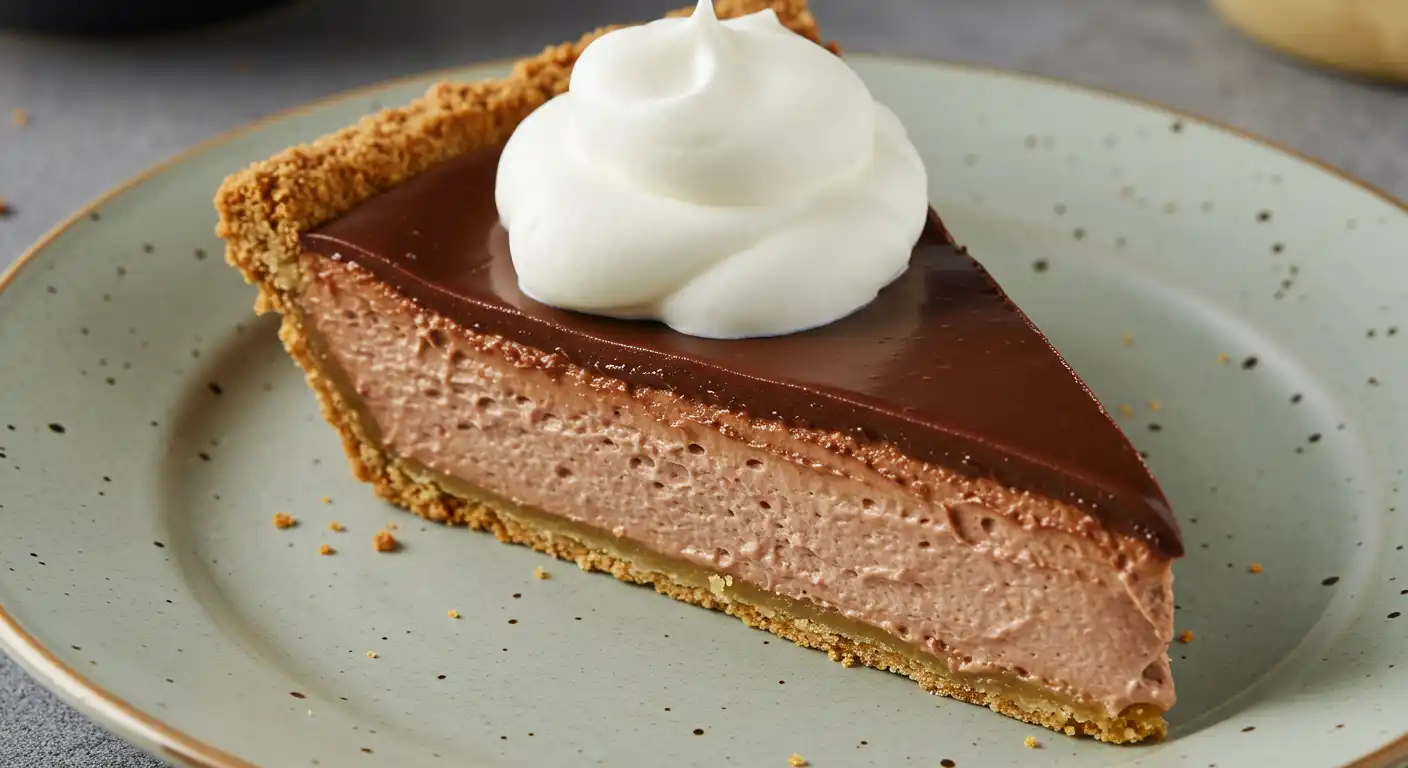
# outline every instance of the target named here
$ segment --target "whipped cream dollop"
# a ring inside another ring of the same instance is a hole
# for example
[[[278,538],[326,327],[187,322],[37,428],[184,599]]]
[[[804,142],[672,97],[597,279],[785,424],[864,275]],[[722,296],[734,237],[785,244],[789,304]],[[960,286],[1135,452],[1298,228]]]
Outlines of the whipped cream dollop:
[[[831,52],[784,27],[771,10],[720,22],[710,0],[701,0],[693,15],[613,31],[587,46],[574,66],[568,91],[535,110],[513,133],[501,155],[496,182],[496,202],[522,292],[539,302],[566,309],[623,318],[652,318],[689,335],[722,339],[780,335],[832,323],[866,305],[904,270],[927,219],[927,179],[923,163],[896,115],[873,98],[857,74]]]

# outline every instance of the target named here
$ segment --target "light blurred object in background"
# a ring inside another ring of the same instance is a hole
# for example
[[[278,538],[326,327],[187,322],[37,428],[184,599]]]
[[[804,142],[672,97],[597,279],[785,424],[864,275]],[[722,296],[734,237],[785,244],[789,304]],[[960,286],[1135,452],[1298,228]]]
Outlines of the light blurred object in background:
[[[1303,59],[1358,75],[1408,83],[1408,0],[1212,0],[1212,4],[1237,28],[1263,43]]]

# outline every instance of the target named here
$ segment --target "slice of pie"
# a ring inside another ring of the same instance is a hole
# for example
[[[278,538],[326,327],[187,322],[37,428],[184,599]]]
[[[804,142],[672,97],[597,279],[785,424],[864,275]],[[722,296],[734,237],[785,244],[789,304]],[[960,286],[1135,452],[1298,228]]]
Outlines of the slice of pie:
[[[842,661],[899,672],[932,691],[1063,732],[1123,743],[1162,736],[1174,693],[1166,650],[1172,635],[1171,561],[1181,555],[1180,532],[1165,499],[1137,452],[1044,337],[932,214],[906,271],[859,312],[814,330],[777,337],[722,341],[686,336],[655,322],[613,319],[550,308],[522,295],[495,207],[495,172],[502,145],[527,114],[566,88],[573,63],[601,31],[521,62],[501,81],[437,85],[423,98],[245,169],[226,180],[216,199],[228,260],[260,288],[256,310],[282,313],[281,337],[342,439],[355,473],[385,498],[431,520],[465,525],[734,617]],[[820,43],[817,27],[803,0],[718,0],[720,18],[772,7],[787,28]]]

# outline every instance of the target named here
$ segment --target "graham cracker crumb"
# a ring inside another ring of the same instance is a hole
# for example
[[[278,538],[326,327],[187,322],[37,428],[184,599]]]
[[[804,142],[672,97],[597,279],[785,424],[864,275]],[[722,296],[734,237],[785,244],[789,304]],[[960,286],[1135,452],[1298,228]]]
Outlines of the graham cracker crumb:
[[[461,619],[461,614],[456,610],[451,610],[447,611],[447,616],[452,619]]]
[[[336,549],[325,543],[320,545],[318,550],[320,555],[331,555],[336,553]]]
[[[384,530],[391,531],[396,530],[400,528],[400,524],[393,522],[389,522],[384,526]]]
[[[1040,748],[1040,744],[1034,736],[1028,735],[1024,740],[1024,744],[1026,748],[1035,750]]]
[[[384,530],[376,533],[373,538],[373,546],[376,552],[393,552],[398,549],[399,544],[395,537],[388,531]]]
[[[1184,630],[1178,635],[1179,642],[1186,644],[1193,642],[1195,638],[1194,632],[1190,629]]]
[[[794,768],[803,768],[809,765],[808,761],[797,753],[794,753],[788,757],[788,764]]]
[[[12,111],[10,116],[12,125],[16,127],[24,127],[28,125],[30,117],[26,109],[16,109]]]
[[[279,512],[274,514],[272,520],[275,527],[281,530],[290,528],[297,525],[298,521],[295,517],[285,512]]]
[[[540,580],[546,580],[550,578],[550,573],[545,570],[540,566],[534,568],[533,574],[535,579]]]
[[[375,651],[370,650],[366,651],[366,656],[371,659],[377,659],[379,656]]]
[[[1259,563],[1253,562],[1249,567],[1249,572],[1255,574],[1261,574],[1264,570],[1263,566]]]
[[[1223,353],[1218,355],[1217,360],[1220,364],[1229,364],[1231,361],[1231,356],[1225,353]]]
[[[319,501],[324,504],[331,504],[333,499],[329,496],[322,496]]]
[[[1119,406],[1120,414],[1126,417],[1130,417],[1134,415],[1134,410],[1132,406],[1125,404]]]
[[[1149,408],[1154,411],[1160,411],[1162,406],[1158,399],[1150,399],[1148,405]]]
[[[328,528],[330,531],[337,532],[345,532],[346,529],[345,526],[338,521],[334,520],[329,523]]]

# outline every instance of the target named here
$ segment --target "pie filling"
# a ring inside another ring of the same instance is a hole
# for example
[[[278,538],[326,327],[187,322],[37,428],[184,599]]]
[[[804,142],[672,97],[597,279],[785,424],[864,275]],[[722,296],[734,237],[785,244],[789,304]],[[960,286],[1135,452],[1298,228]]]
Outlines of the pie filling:
[[[307,279],[294,305],[322,367],[355,404],[368,438],[410,473],[465,498],[486,500],[498,513],[567,535],[687,586],[709,587],[718,598],[818,623],[831,631],[893,651],[957,685],[1027,704],[1029,712],[1065,708],[1076,721],[1109,722],[1130,711],[1156,716],[1175,701],[1166,652],[1172,623],[1170,559],[1138,538],[1090,535],[1087,517],[1054,500],[939,471],[921,478],[922,493],[886,477],[869,463],[826,449],[775,423],[733,419],[677,393],[624,386],[620,380],[565,364],[556,356],[467,329],[425,311],[360,268],[334,258],[309,253],[302,258]]]
[[[905,271],[862,310],[820,328],[775,337],[720,340],[687,336],[656,322],[620,320],[553,308],[523,295],[493,199],[499,145],[471,151],[435,166],[300,236],[304,250],[353,262],[427,312],[558,356],[590,373],[639,389],[668,390],[696,403],[837,435],[831,443],[887,447],[892,453],[1064,502],[1095,530],[1141,540],[1163,557],[1177,557],[1183,551],[1178,529],[1162,493],[1136,451],[1048,342],[971,257],[954,245],[938,216],[932,215]]]

